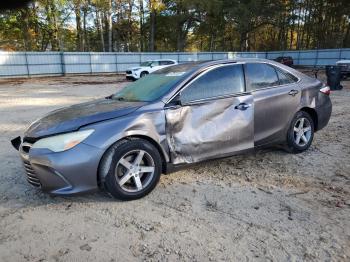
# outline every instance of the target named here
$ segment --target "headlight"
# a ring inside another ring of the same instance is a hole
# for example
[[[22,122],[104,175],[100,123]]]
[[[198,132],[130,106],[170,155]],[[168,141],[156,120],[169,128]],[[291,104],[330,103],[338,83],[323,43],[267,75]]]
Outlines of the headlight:
[[[41,139],[34,143],[32,147],[33,148],[43,148],[48,149],[54,152],[60,152],[65,151],[72,148],[80,143],[84,140],[95,131],[91,129],[92,130],[86,130],[69,133],[50,137]]]

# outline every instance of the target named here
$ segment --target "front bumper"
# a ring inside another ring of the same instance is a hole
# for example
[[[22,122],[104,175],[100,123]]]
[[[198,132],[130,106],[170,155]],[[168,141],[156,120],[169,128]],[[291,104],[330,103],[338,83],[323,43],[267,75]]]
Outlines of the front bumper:
[[[97,175],[99,162],[103,154],[101,150],[95,147],[81,143],[69,150],[62,152],[55,153],[45,149],[33,149],[28,143],[22,143],[19,148],[20,155],[25,168],[28,182],[34,186],[41,188],[45,192],[56,195],[71,195],[81,193],[98,191]]]
[[[126,79],[129,80],[136,80],[140,78],[140,77],[136,72],[132,72],[130,73],[126,73]]]

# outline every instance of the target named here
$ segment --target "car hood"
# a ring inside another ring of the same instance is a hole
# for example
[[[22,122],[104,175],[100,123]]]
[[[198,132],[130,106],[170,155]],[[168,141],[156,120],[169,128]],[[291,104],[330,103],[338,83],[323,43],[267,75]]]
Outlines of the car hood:
[[[53,135],[55,134],[68,132],[77,130],[82,126],[89,124],[119,117],[129,114],[146,104],[145,102],[128,102],[111,99],[101,99],[75,105],[53,111],[42,118],[32,123],[25,133],[25,137],[36,138]]]

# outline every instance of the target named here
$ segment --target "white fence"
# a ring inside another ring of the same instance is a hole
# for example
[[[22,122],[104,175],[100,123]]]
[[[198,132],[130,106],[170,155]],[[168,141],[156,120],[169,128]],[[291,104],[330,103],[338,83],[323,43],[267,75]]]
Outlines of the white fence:
[[[141,62],[154,59],[173,59],[181,63],[193,61],[208,60],[231,59],[242,57],[247,58],[261,58],[274,59],[280,56],[292,56],[295,65],[319,67],[319,66],[334,65],[337,60],[344,59],[350,59],[350,48],[344,49],[333,49],[290,51],[256,52],[197,52],[191,53],[177,52],[171,53],[167,52],[157,53],[119,53],[75,52],[0,52],[0,77],[12,77],[44,75],[86,74],[111,73],[124,72],[128,67],[138,66]]]

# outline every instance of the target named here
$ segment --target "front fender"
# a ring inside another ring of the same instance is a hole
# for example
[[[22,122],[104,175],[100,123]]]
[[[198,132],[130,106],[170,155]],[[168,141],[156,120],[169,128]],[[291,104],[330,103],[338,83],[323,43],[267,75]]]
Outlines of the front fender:
[[[101,122],[84,127],[84,129],[93,129],[96,131],[86,139],[84,143],[101,149],[105,151],[116,142],[124,138],[132,136],[143,136],[149,138],[159,145],[166,161],[169,162],[169,149],[167,144],[165,128],[165,116],[163,110],[153,110],[155,111],[140,112],[123,117]]]

